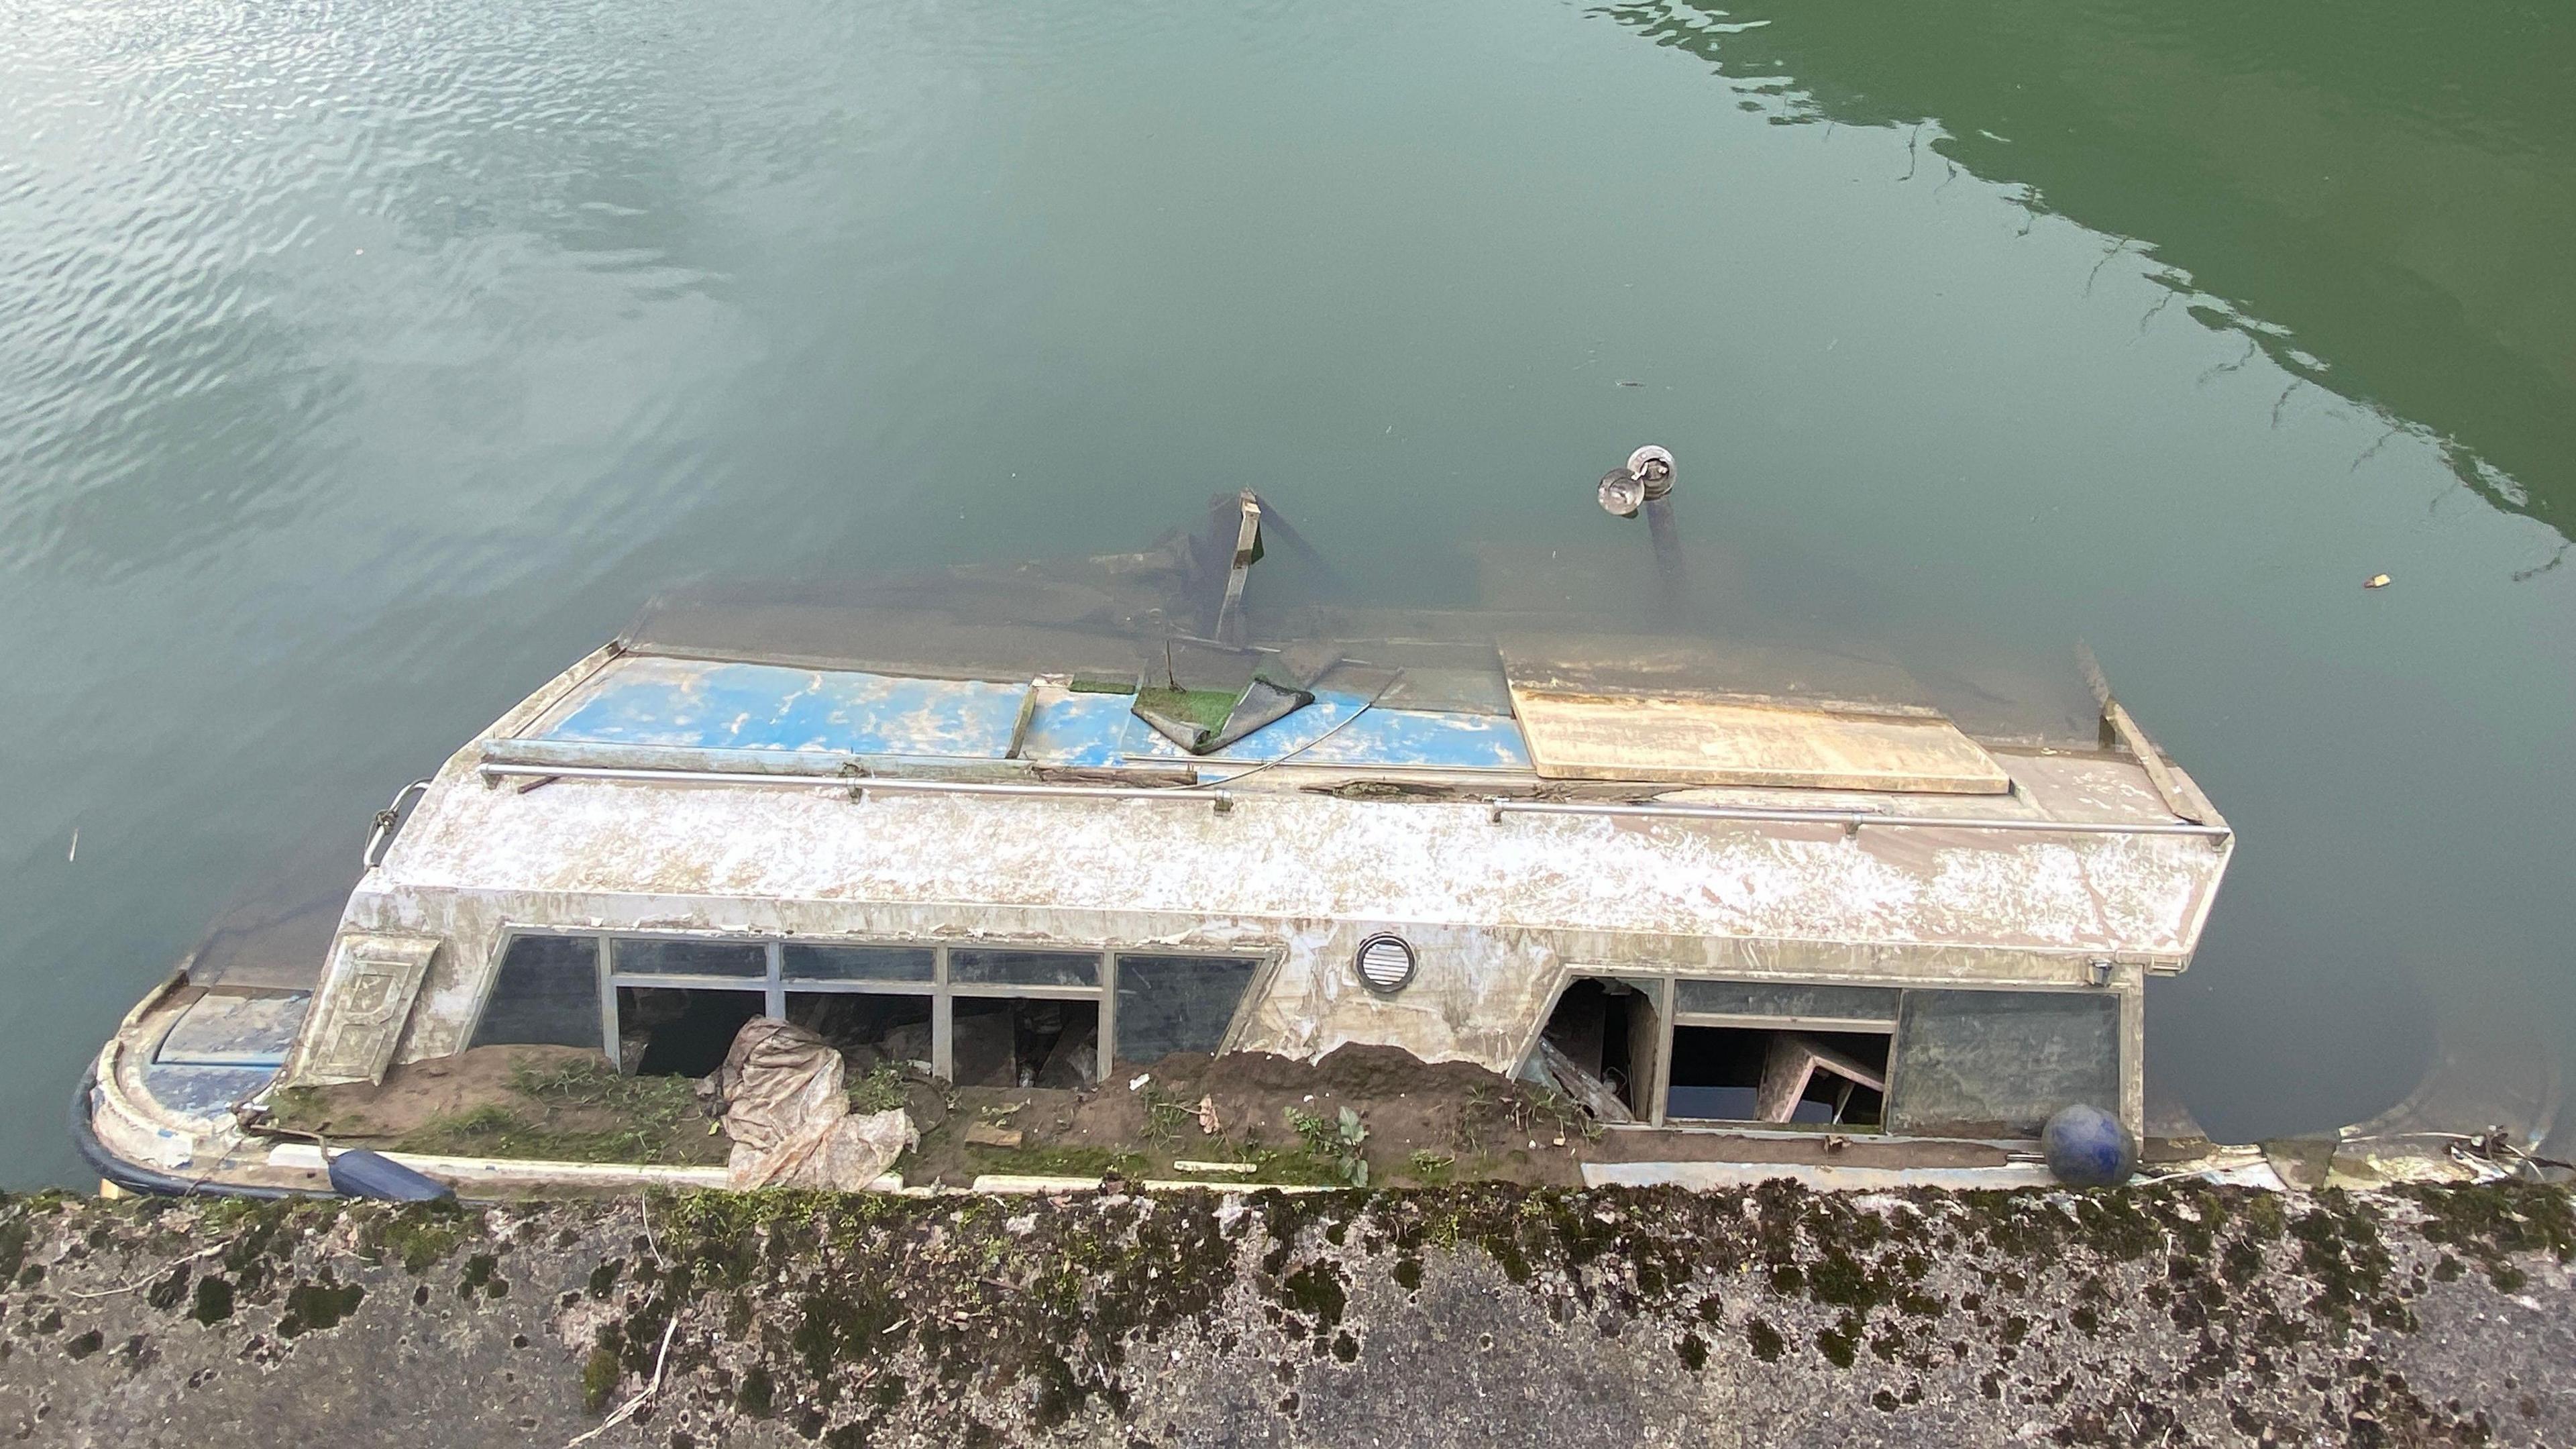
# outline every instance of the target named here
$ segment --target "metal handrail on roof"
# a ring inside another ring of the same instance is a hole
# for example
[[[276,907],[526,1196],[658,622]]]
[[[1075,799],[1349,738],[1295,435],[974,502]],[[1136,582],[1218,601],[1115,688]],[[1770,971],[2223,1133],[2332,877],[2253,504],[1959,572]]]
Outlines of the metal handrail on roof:
[[[1707,805],[1529,801],[1489,796],[1490,818],[1498,824],[1506,814],[1533,814],[1698,819],[1840,825],[1851,836],[1863,826],[1999,830],[2070,833],[2197,836],[2221,843],[2233,835],[2228,826],[2181,822],[2079,822],[2027,817],[1951,817],[1848,810],[1815,810]]]
[[[1231,812],[1234,797],[1226,790],[1192,786],[1143,787],[914,779],[869,775],[785,774],[486,762],[477,767],[487,784],[506,778],[610,780],[665,784],[694,784],[839,789],[858,799],[869,793],[973,795],[1122,800],[1149,800],[1210,804],[1218,814]]]
[[[485,760],[477,768],[487,785],[512,777],[536,780],[586,779],[668,784],[701,784],[846,790],[854,800],[869,792],[1209,803],[1217,813],[1230,813],[1234,799],[1228,790],[1204,785],[1121,786],[926,779],[843,773],[780,773],[563,765]],[[2067,821],[2047,818],[1907,815],[1876,811],[1626,802],[1542,801],[1486,796],[1490,819],[1499,824],[1507,814],[1715,820],[1841,826],[1848,837],[1864,826],[2056,833],[2199,837],[2220,845],[2233,837],[2229,826],[2184,822]]]

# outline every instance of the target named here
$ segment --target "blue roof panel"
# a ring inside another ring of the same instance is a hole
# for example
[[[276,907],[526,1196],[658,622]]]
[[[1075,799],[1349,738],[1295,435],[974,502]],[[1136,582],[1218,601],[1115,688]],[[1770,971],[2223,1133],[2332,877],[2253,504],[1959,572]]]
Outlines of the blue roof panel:
[[[630,656],[601,670],[543,716],[530,738],[581,743],[812,752],[862,756],[999,760],[1006,757],[1029,684],[925,679],[854,671],[821,671],[769,665]],[[1368,696],[1325,691],[1310,705],[1204,760],[1214,764],[1256,764],[1294,755],[1301,764],[1526,771],[1530,758],[1516,723],[1506,716],[1369,707]],[[1182,763],[1193,758],[1132,715],[1132,696],[1044,689],[1033,706],[1020,757],[1053,765],[1111,767],[1129,762]]]
[[[637,657],[604,670],[553,711],[534,737],[552,740],[706,748],[828,752],[860,755],[1003,759],[1028,685],[909,678],[851,671],[813,671],[779,666]]]

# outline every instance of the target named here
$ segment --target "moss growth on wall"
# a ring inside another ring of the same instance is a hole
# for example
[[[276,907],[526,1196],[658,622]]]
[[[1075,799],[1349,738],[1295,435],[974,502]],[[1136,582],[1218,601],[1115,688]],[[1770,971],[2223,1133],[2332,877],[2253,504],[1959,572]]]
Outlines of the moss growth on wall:
[[[2563,1265],[2576,1257],[2576,1214],[2567,1195],[2532,1191],[2504,1183],[2484,1186],[2404,1189],[2402,1195],[2424,1213],[2423,1236],[2477,1260],[2499,1292],[2520,1291],[2528,1276],[2506,1259],[2512,1253],[2545,1253]]]
[[[327,1267],[316,1281],[298,1283],[287,1291],[285,1298],[286,1309],[277,1326],[280,1337],[292,1338],[306,1332],[334,1327],[345,1317],[356,1310],[365,1297],[364,1289],[355,1283],[342,1284],[335,1281]]]
[[[605,1345],[595,1347],[585,1359],[581,1373],[582,1400],[585,1411],[593,1415],[603,1414],[622,1377],[622,1369],[617,1353]]]
[[[482,1215],[451,1203],[430,1203],[396,1207],[374,1206],[363,1208],[358,1240],[369,1254],[398,1261],[404,1270],[416,1276],[450,1257],[469,1236],[481,1231]]]
[[[2508,1187],[2286,1197],[2180,1182],[2116,1192],[1818,1194],[1781,1183],[1736,1192],[1530,1190],[1491,1184],[1428,1191],[1232,1192],[923,1198],[782,1191],[482,1210],[327,1203],[111,1204],[42,1211],[0,1202],[0,1225],[22,1224],[21,1265],[50,1267],[42,1287],[15,1290],[6,1316],[20,1342],[87,1342],[104,1301],[223,1353],[305,1351],[322,1334],[417,1331],[416,1309],[463,1334],[477,1318],[559,1326],[554,1402],[604,1413],[669,1358],[653,1434],[766,1418],[808,1440],[852,1442],[936,1422],[970,1438],[958,1405],[1037,1437],[1059,1428],[1096,1438],[1183,1362],[1266,1354],[1278,1380],[1265,1399],[1283,1418],[1309,1412],[1331,1374],[1374,1372],[1392,1336],[1484,1305],[1553,1345],[1625,1340],[1641,1373],[1743,1380],[1749,1364],[1838,1385],[1842,1401],[1895,1413],[1957,1364],[1951,1394],[2068,1427],[2043,1394],[2077,1363],[2118,1362],[2141,1334],[2156,1339],[2153,1400],[2269,1374],[2341,1385],[2425,1334],[2418,1321],[2459,1324],[2459,1294],[2531,1293],[2564,1302],[2564,1278],[2540,1265],[2576,1258],[2576,1219],[2563,1192]],[[2475,1424],[2416,1389],[2375,1380],[2367,1412],[2398,1417],[2434,1439]],[[140,1339],[115,1326],[91,1352],[111,1361]],[[2262,1425],[2315,1435],[2272,1404]],[[2426,1294],[2450,1294],[2451,1318],[2431,1317]],[[1492,1345],[1469,1328],[1448,1352]]]

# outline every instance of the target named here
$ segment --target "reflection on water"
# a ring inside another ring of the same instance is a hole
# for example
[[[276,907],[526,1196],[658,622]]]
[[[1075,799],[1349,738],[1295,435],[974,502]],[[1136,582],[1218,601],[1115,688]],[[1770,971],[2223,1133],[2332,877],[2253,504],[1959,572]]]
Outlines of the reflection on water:
[[[1775,121],[1902,128],[1909,174],[1938,184],[1960,171],[2017,187],[2025,206],[2070,217],[2153,263],[2166,305],[2239,335],[2285,372],[2283,408],[2302,381],[2379,409],[2389,431],[2432,439],[2462,482],[2489,502],[2576,532],[2576,275],[2565,239],[2576,235],[2576,23],[2555,3],[2433,7],[2382,0],[2331,6],[1980,0],[1886,7],[1785,0],[1751,0],[1731,7],[1650,0],[1601,12],[1651,38],[1707,59]]]
[[[1641,442],[1674,450],[1693,619],[1729,636],[1865,643],[1983,728],[2079,718],[2078,640],[2241,830],[2242,848],[2198,967],[2154,998],[2151,1067],[2216,1129],[2269,1132],[2370,1115],[2411,1085],[2432,1011],[2575,1023],[2562,880],[2576,849],[2576,567],[2545,573],[2574,498],[2567,35],[2530,5],[2463,14],[2121,3],[1593,11],[1548,0],[1077,7],[1060,13],[974,0],[203,5],[192,0],[34,0],[0,40],[0,933],[1,1181],[71,1180],[58,1111],[83,1057],[230,899],[313,850],[344,871],[371,811],[667,586],[1133,549],[1241,486],[1271,498],[1365,595],[1643,608],[1644,528],[1602,516],[1594,482]]]

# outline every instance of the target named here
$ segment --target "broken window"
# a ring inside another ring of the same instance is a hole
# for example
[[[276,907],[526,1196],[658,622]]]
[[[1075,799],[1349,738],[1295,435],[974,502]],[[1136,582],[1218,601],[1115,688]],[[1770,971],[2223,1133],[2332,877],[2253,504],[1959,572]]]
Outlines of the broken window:
[[[1819,1032],[1759,1027],[1675,1026],[1666,1110],[1668,1118],[1756,1123],[1877,1126],[1883,1119],[1889,1037],[1876,1032]]]
[[[1662,1027],[1655,1003],[1659,988],[1651,983],[1633,983],[1615,978],[1578,978],[1567,985],[1543,1030],[1526,1074],[1567,1094],[1604,1122],[1647,1121],[1652,1117]]]
[[[618,1064],[627,1074],[704,1076],[721,1064],[739,1027],[768,1010],[771,947],[760,941],[691,938],[610,937],[607,946]]]
[[[1123,1060],[1149,1064],[1175,1052],[1215,1052],[1221,1044],[1259,962],[1241,957],[1143,955],[1121,953],[1117,963],[1116,1015],[1117,1057]]]
[[[929,1074],[934,1060],[934,998],[927,994],[889,994],[850,992],[796,992],[791,989],[786,996],[786,1018],[812,1030],[844,1055],[850,1077],[863,1076],[887,1063]]]
[[[1982,990],[1908,990],[1897,1034],[1897,1093],[1890,1122],[1900,1131],[2012,1135],[2033,1135],[2054,1111],[2071,1104],[2086,1104],[2119,1113],[2119,999],[2110,993]]]
[[[959,1086],[1032,1087],[1074,1089],[1098,1082],[1099,1005],[1096,1000],[960,997],[953,1000],[951,1038],[952,1080]]]
[[[594,938],[538,935],[512,936],[496,972],[495,981],[468,1045],[541,1044],[604,1050],[598,970],[598,943]]]
[[[616,991],[620,1067],[631,1075],[705,1076],[720,1066],[742,1024],[764,1014],[765,996],[761,990],[619,986]]]

